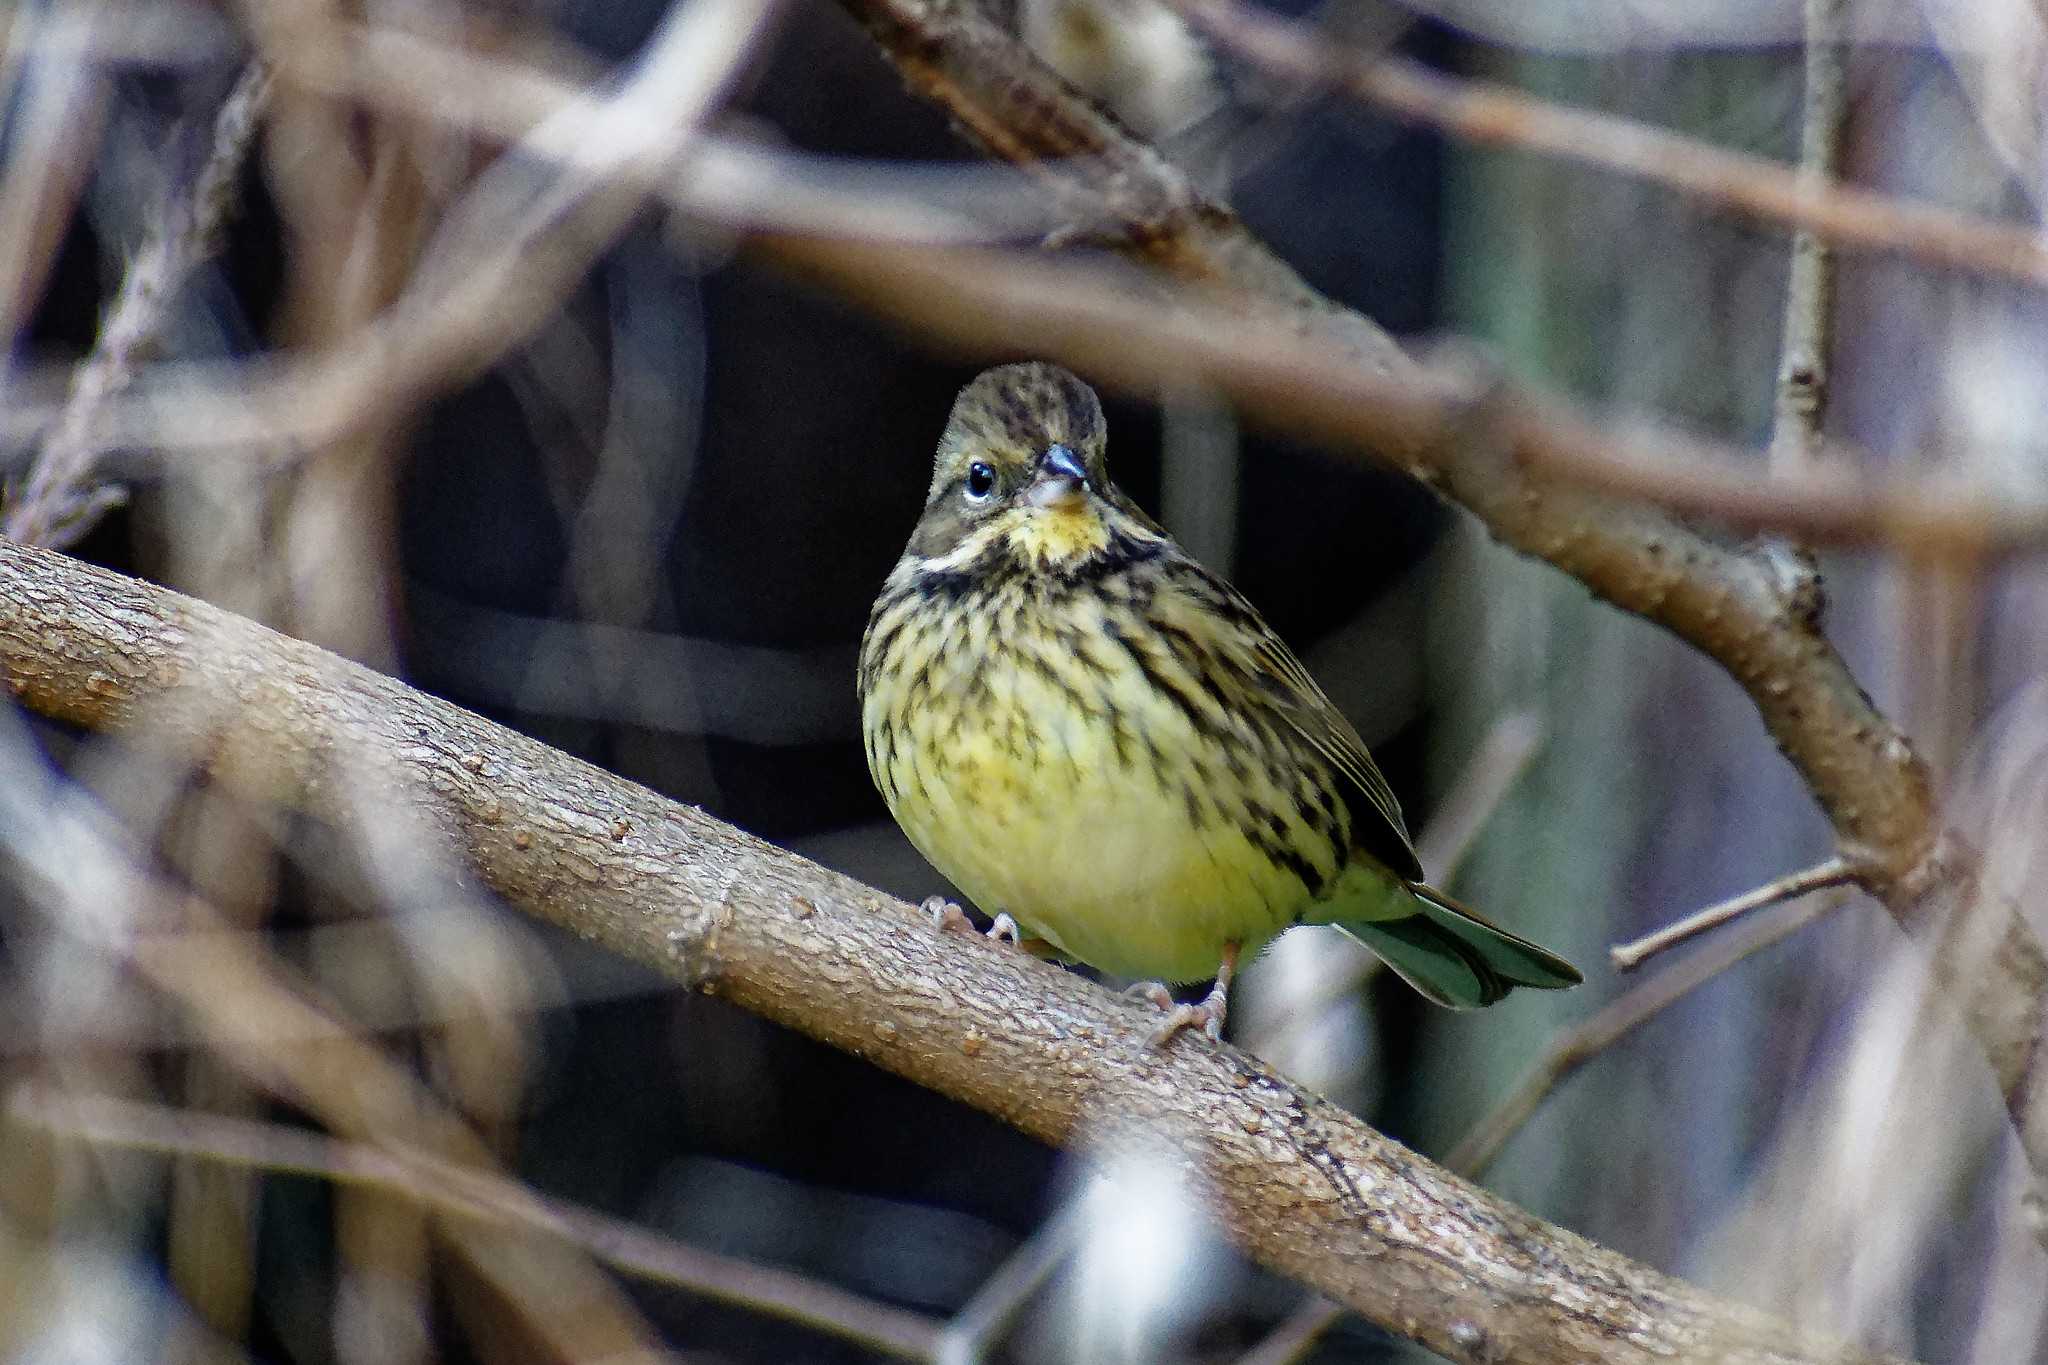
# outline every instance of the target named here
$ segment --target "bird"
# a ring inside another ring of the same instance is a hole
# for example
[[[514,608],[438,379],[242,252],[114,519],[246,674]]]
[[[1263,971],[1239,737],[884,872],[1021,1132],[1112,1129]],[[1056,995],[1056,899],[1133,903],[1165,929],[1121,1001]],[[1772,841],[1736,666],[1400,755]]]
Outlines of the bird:
[[[985,370],[959,393],[937,447],[923,511],[873,606],[858,655],[857,686],[868,769],[893,817],[926,861],[993,919],[991,936],[1127,980],[1165,1013],[1149,1040],[1160,1047],[1188,1028],[1220,1041],[1237,968],[1294,924],[1330,924],[1359,941],[1430,1002],[1460,1010],[1493,1004],[1517,986],[1561,990],[1582,981],[1571,962],[1493,923],[1428,884],[1396,799],[1356,731],[1248,599],[1195,560],[1110,480],[1104,413],[1091,386],[1059,366],[1029,361]],[[934,896],[923,907],[942,926],[972,926],[958,905]],[[1176,1003],[1168,985],[1214,981],[1200,1002]]]

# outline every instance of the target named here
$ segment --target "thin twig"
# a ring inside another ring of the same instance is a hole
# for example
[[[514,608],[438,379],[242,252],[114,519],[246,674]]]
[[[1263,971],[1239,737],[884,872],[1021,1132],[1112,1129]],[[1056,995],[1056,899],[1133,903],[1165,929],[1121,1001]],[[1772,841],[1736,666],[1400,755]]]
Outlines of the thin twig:
[[[94,437],[94,418],[109,397],[131,382],[141,359],[162,333],[169,306],[191,274],[217,251],[225,224],[235,205],[235,185],[268,101],[271,84],[267,66],[259,61],[246,66],[214,117],[211,148],[188,193],[171,192],[143,246],[128,267],[118,295],[86,360],[76,368],[65,410],[33,463],[21,494],[7,506],[0,532],[16,540],[62,548],[76,542],[106,513],[126,499],[118,485],[93,485],[94,469],[104,448]]]
[[[1346,1311],[1342,1306],[1318,1296],[1307,1299],[1250,1350],[1237,1359],[1236,1365],[1293,1365],[1304,1357],[1324,1335],[1345,1316]]]
[[[1848,897],[1845,891],[1788,907],[1782,914],[1757,920],[1633,988],[1578,1025],[1559,1035],[1508,1096],[1465,1135],[1444,1161],[1447,1166],[1477,1179],[1552,1091],[1589,1060],[1685,996],[1741,962],[1829,913]]]
[[[1819,450],[1826,409],[1833,330],[1836,263],[1832,244],[1806,224],[1793,233],[1771,452],[1773,473],[1794,473],[1809,467]],[[1846,0],[1805,0],[1805,68],[1799,177],[1809,186],[1827,185],[1839,178],[1846,114]]]
[[[1632,971],[1648,959],[1751,912],[1825,888],[1847,884],[1855,881],[1855,870],[1840,857],[1831,857],[1814,866],[1784,875],[1740,895],[1721,901],[1638,939],[1609,947],[1610,962],[1619,971]]]
[[[6,1104],[6,1117],[61,1137],[299,1175],[391,1193],[452,1217],[525,1227],[572,1243],[587,1253],[629,1274],[810,1327],[909,1360],[930,1360],[939,1337],[938,1322],[789,1272],[681,1244],[647,1228],[538,1194],[512,1180],[475,1167],[460,1166],[422,1150],[375,1146],[272,1123],[133,1102],[113,1097],[48,1092],[26,1084],[15,1089]]]
[[[1720,210],[1797,226],[1840,245],[1896,253],[1939,265],[2048,287],[2048,250],[2032,227],[2010,226],[1812,178],[1781,161],[1737,152],[1634,120],[1547,102],[1503,85],[1454,77],[1409,60],[1350,49],[1312,26],[1271,17],[1237,0],[1169,0],[1201,30],[1263,71],[1306,85],[1339,90],[1401,119],[1442,129],[1479,146],[1514,146],[1668,187]]]
[[[1020,1310],[1077,1248],[1082,1238],[1090,1208],[1086,1191],[1073,1197],[1030,1235],[983,1283],[940,1332],[933,1356],[936,1365],[979,1365],[1001,1339]]]

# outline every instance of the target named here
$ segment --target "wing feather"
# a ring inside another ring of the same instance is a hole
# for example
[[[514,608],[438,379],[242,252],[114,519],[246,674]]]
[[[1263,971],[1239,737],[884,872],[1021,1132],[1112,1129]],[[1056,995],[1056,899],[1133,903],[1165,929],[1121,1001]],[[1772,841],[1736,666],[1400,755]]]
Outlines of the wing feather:
[[[1246,700],[1263,703],[1322,757],[1339,777],[1351,816],[1353,845],[1383,863],[1393,874],[1410,881],[1421,881],[1424,875],[1396,798],[1353,726],[1342,716],[1299,659],[1243,595],[1183,555],[1176,566],[1192,578],[1190,606],[1198,613],[1219,611],[1237,631],[1237,666],[1257,685],[1257,696]]]

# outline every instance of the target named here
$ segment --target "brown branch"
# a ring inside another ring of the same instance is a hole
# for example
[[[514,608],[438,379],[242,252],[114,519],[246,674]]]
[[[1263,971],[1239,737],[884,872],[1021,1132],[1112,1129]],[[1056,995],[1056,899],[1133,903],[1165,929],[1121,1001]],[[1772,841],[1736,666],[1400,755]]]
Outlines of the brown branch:
[[[1142,1045],[1153,1022],[1144,1009],[1062,970],[972,938],[938,934],[909,906],[393,680],[192,600],[36,549],[0,543],[0,671],[23,704],[63,721],[208,756],[211,778],[246,797],[296,808],[354,835],[365,820],[410,820],[446,841],[509,904],[1004,1119],[1048,1143],[1135,1137],[1198,1173],[1221,1225],[1250,1255],[1455,1360],[1652,1361],[1674,1356],[1738,1361],[1865,1360],[1871,1357],[1713,1297],[1551,1226],[1442,1171],[1230,1048],[1192,1045],[1161,1054]],[[368,769],[389,779],[373,802],[348,775]]]
[[[5,1105],[4,1117],[58,1137],[295,1174],[392,1193],[451,1218],[518,1227],[560,1239],[627,1274],[790,1321],[905,1359],[932,1360],[939,1334],[938,1322],[789,1272],[689,1246],[635,1224],[537,1194],[505,1176],[472,1166],[457,1165],[426,1151],[341,1141],[316,1132],[236,1117],[132,1102],[111,1096],[53,1095],[27,1085],[15,1088]]]
[[[1739,152],[1627,118],[1551,103],[1501,84],[1457,78],[1408,60],[1353,49],[1307,25],[1274,18],[1236,0],[1170,0],[1203,32],[1262,70],[1304,86],[1338,90],[1408,122],[1432,126],[1480,146],[1506,146],[1551,156],[1667,187],[1721,211],[1787,224],[1841,245],[1900,254],[1938,265],[2012,279],[2037,287],[2048,285],[2048,249],[2031,226],[2008,225],[1842,185],[1831,176],[1817,180],[1781,161]]]
[[[1823,432],[1832,348],[1836,261],[1831,244],[1810,227],[1801,226],[1793,234],[1771,448],[1774,472],[1797,471],[1813,464]],[[1809,186],[1826,184],[1838,178],[1846,118],[1846,0],[1805,0],[1805,72],[1802,109],[1800,175]]]
[[[1650,958],[1752,912],[1829,887],[1843,885],[1853,880],[1855,871],[1839,858],[1829,858],[1815,865],[1782,876],[1742,894],[1723,900],[1630,942],[1609,947],[1610,962],[1620,972],[1632,971]]]

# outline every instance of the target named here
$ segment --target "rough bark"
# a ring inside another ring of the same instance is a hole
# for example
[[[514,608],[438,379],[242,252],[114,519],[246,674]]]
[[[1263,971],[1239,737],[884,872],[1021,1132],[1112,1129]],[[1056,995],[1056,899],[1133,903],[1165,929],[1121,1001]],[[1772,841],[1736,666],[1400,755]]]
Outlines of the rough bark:
[[[505,901],[666,973],[996,1115],[1048,1143],[1139,1141],[1184,1165],[1231,1236],[1253,1257],[1457,1361],[1865,1361],[1873,1358],[1712,1296],[1554,1227],[1445,1172],[1230,1048],[1193,1044],[1147,1051],[1151,1013],[1068,973],[974,937],[941,934],[905,904],[396,681],[198,602],[45,552],[0,542],[0,669],[13,696],[48,716],[203,760],[211,777],[250,798],[295,808],[346,829],[366,818],[413,821],[442,838]]]

